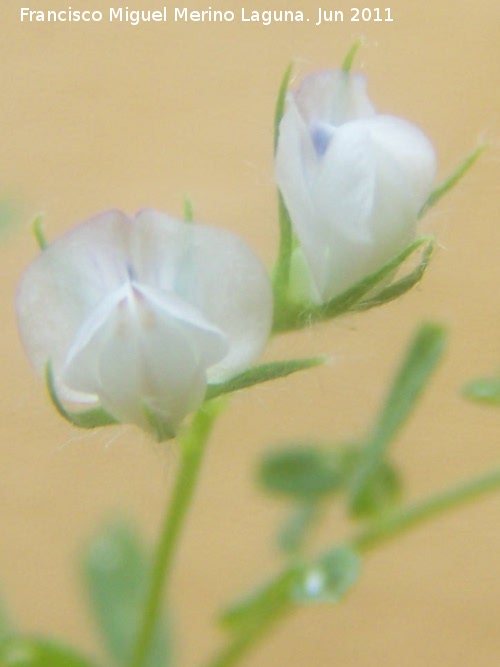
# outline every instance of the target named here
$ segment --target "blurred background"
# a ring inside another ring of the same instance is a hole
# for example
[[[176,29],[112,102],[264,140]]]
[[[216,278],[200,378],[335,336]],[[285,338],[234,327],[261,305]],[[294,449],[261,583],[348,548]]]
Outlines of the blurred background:
[[[370,95],[379,109],[410,119],[426,130],[440,156],[439,179],[444,178],[480,140],[488,141],[491,147],[467,177],[424,221],[421,229],[438,235],[440,247],[422,284],[403,299],[374,311],[273,340],[266,355],[269,359],[327,353],[334,357],[329,366],[244,392],[217,425],[177,563],[174,592],[182,665],[194,665],[222,639],[211,619],[215,611],[274,571],[281,559],[271,539],[286,508],[256,489],[255,466],[268,446],[295,437],[314,436],[332,441],[357,437],[371,423],[411,333],[422,319],[440,320],[450,328],[450,342],[445,361],[394,451],[407,483],[406,496],[413,500],[498,463],[500,413],[462,400],[458,390],[472,378],[493,374],[500,364],[499,263],[500,4],[495,0],[436,0],[432,3],[392,1],[392,23],[336,23],[218,24],[20,23],[18,3],[5,3],[0,12],[1,149],[0,185],[16,204],[20,222],[2,237],[0,269],[1,329],[0,588],[17,623],[26,631],[62,637],[99,656],[93,627],[83,604],[76,554],[103,521],[118,514],[138,521],[148,541],[154,537],[178,459],[175,444],[156,445],[130,426],[87,433],[75,430],[57,416],[26,360],[17,337],[13,301],[20,273],[37,252],[28,223],[41,211],[49,239],[98,211],[116,207],[131,213],[148,205],[180,216],[184,194],[192,197],[196,218],[239,232],[271,267],[278,240],[272,168],[272,117],[277,87],[286,65],[294,59],[297,73],[338,66],[355,38],[366,37],[355,66],[368,74]],[[340,607],[314,607],[294,616],[248,659],[247,665],[386,667],[492,667],[500,658],[499,496],[487,498],[423,527],[367,557],[362,580]],[[250,2],[247,8],[304,10],[315,16],[321,0]],[[344,535],[345,528],[335,512],[318,538],[322,543]],[[62,2],[39,0],[32,9],[66,9]],[[109,10],[109,3],[93,0],[72,8]],[[241,3],[212,0],[211,7],[240,10]],[[131,8],[161,9],[164,3],[151,0]],[[340,0],[332,8],[349,12],[351,4]],[[193,0],[189,9],[208,8]],[[360,7],[381,6],[365,0]]]

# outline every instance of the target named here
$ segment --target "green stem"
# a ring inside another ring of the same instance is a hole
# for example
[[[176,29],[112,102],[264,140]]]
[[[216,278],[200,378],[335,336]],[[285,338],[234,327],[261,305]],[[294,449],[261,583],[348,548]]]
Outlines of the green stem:
[[[363,553],[388,541],[401,533],[422,523],[446,511],[460,506],[500,487],[500,467],[479,477],[461,484],[378,520],[348,541],[348,545]],[[207,667],[232,667],[254,647],[257,641],[267,634],[277,622],[283,619],[287,613],[293,610],[293,601],[289,598],[286,603],[261,616],[258,623],[236,637],[211,660],[207,663]],[[283,574],[276,576],[276,582],[282,578]]]
[[[168,505],[155,553],[148,592],[129,667],[142,667],[147,661],[164,593],[168,585],[178,542],[193,495],[205,447],[215,419],[220,411],[220,403],[212,402],[203,406],[194,417],[191,424],[180,440],[181,458],[180,467],[172,495]]]
[[[480,496],[500,487],[500,468],[479,477],[447,490],[430,498],[388,515],[376,521],[367,528],[359,533],[350,541],[350,545],[359,551],[365,552],[397,536],[401,533],[442,513],[471,501]]]
[[[264,638],[279,621],[283,620],[286,613],[291,611],[290,606],[287,606],[262,615],[258,624],[253,625],[250,629],[239,635],[235,640],[231,642],[207,664],[207,667],[232,667],[254,647],[258,641]]]

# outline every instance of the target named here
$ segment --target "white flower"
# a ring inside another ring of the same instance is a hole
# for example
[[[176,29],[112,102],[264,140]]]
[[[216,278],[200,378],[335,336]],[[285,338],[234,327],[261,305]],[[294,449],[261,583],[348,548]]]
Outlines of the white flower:
[[[207,226],[180,222],[156,211],[144,210],[131,219],[119,211],[103,213],[83,223],[48,246],[27,269],[20,284],[17,300],[18,321],[22,340],[32,364],[41,373],[50,362],[59,396],[68,401],[100,405],[117,420],[149,428],[151,414],[173,434],[184,416],[202,403],[207,384],[220,382],[248,367],[261,353],[269,334],[272,315],[271,293],[266,273],[259,260],[243,241],[229,232]]]
[[[431,190],[436,164],[435,154],[431,143],[417,127],[404,120],[392,116],[377,114],[367,95],[365,77],[341,71],[326,71],[307,76],[296,93],[289,94],[287,109],[280,124],[275,169],[277,182],[288,210],[312,279],[312,292],[309,296],[317,303],[324,302],[348,288],[392,258],[411,241],[415,233],[417,217]],[[291,269],[297,261],[294,256]]]

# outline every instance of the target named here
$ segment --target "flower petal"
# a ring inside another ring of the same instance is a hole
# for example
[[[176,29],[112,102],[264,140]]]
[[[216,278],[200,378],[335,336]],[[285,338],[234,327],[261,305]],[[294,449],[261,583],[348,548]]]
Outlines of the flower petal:
[[[366,77],[361,74],[348,73],[341,70],[328,70],[309,74],[303,80],[295,95],[295,99],[300,112],[307,123],[322,122],[337,126],[354,119],[367,118],[375,114],[375,110],[366,92]]]
[[[160,297],[132,284],[122,289],[100,306],[84,326],[71,349],[65,366],[62,371],[62,382],[74,390],[97,395],[105,409],[120,421],[131,422],[147,428],[145,408],[170,427],[173,433],[182,418],[202,402],[206,384],[206,368],[224,356],[228,346],[225,336],[199,316],[194,317],[189,306],[183,309],[176,295],[164,295]]]
[[[269,336],[272,318],[272,294],[266,271],[252,250],[238,237],[226,231],[205,225],[181,223],[155,211],[140,212],[135,221],[140,234],[136,239],[135,256],[139,257],[143,252],[149,261],[141,276],[147,283],[154,283],[163,289],[167,286],[174,289],[177,295],[192,305],[227,337],[229,348],[226,356],[209,370],[209,382],[221,381],[245,369],[258,358]],[[177,248],[174,271],[165,267],[164,252],[174,242]],[[154,239],[154,247],[144,252],[144,238]]]
[[[48,246],[31,264],[25,272],[19,286],[16,301],[18,324],[22,341],[30,360],[37,371],[42,374],[47,361],[51,361],[54,372],[57,375],[79,328],[100,301],[120,287],[126,279],[126,260],[130,220],[120,211],[111,211],[99,215],[78,226]]]

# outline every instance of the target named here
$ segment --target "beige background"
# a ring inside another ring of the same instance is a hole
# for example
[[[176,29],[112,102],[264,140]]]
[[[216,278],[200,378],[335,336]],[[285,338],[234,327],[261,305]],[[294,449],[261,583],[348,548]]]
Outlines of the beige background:
[[[17,1],[1,8],[0,75],[2,83],[0,183],[21,201],[23,221],[44,210],[47,234],[52,237],[98,211],[115,206],[131,212],[148,205],[180,215],[184,193],[192,196],[198,218],[241,233],[271,266],[277,242],[271,144],[271,121],[277,84],[288,61],[296,59],[298,73],[338,65],[354,39],[363,33],[367,42],[356,63],[369,75],[371,95],[379,108],[408,118],[425,128],[440,156],[440,177],[445,176],[482,137],[492,146],[463,184],[426,218],[423,229],[437,233],[441,247],[422,285],[399,303],[271,342],[267,358],[330,352],[335,360],[329,367],[242,394],[217,426],[179,558],[174,589],[184,666],[198,664],[220,638],[208,615],[279,565],[269,540],[285,508],[256,491],[252,471],[266,445],[294,435],[341,439],[358,435],[369,424],[408,337],[423,318],[440,320],[451,328],[449,351],[434,383],[397,446],[396,456],[407,478],[409,498],[416,498],[497,463],[499,411],[470,405],[457,392],[469,378],[493,373],[500,360],[499,277],[499,106],[500,6],[496,0],[391,1],[394,23],[364,24],[190,25],[20,24]],[[1,328],[0,581],[15,616],[25,630],[67,638],[92,653],[98,646],[81,603],[73,556],[97,524],[117,511],[142,522],[146,536],[153,537],[177,460],[175,445],[158,448],[130,426],[82,434],[61,421],[49,405],[42,384],[32,375],[17,338],[12,304],[16,281],[36,251],[27,225],[21,224],[0,247]],[[248,659],[248,665],[375,667],[493,667],[500,659],[499,497],[487,499],[427,526],[367,558],[362,581],[341,608],[313,608],[296,616]],[[315,12],[320,0],[247,4],[275,10],[287,6]],[[319,539],[326,541],[344,532],[335,513]],[[39,0],[32,9],[66,7],[63,2]],[[95,1],[71,5],[108,11],[109,3]],[[241,8],[241,3],[211,1],[212,7]],[[160,8],[164,3],[151,0],[133,7]],[[350,4],[339,0],[333,8],[348,9]]]

